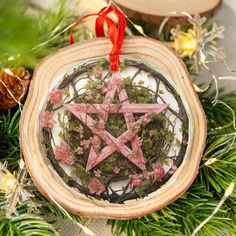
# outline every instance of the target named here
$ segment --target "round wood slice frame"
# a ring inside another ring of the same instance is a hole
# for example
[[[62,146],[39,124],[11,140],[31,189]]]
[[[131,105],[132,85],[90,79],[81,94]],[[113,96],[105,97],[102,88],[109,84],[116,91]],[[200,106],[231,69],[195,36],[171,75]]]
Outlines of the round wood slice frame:
[[[148,10],[144,12],[138,9],[137,8],[137,3],[133,4],[135,6],[134,8],[130,7],[129,1],[125,0],[114,0],[114,1],[124,12],[128,17],[135,19],[140,19],[149,23],[158,24],[162,22],[165,17],[170,16],[171,16],[169,20],[168,19],[168,23],[174,25],[187,23],[187,18],[180,13],[178,12],[174,15],[172,16],[170,15],[172,10],[165,9],[166,5],[164,0],[163,3],[163,8],[161,8],[157,7],[159,8],[155,9],[155,14],[151,13]],[[202,8],[201,10],[197,11],[196,10],[195,4],[191,4],[190,0],[185,0],[187,5],[189,2],[189,10],[185,9],[182,10],[184,11],[190,14],[190,15],[199,14],[203,17],[204,16],[208,18],[213,17],[211,16],[215,15],[222,3],[222,0],[211,0],[211,4],[210,2],[211,7],[206,8],[204,4],[199,4],[203,7]],[[144,4],[145,4],[149,3],[145,0],[143,0]],[[155,1],[158,2],[162,2],[159,0]],[[163,9],[165,13],[167,14],[163,14]],[[134,1],[135,3],[135,0],[130,1]],[[142,9],[142,7],[139,8]],[[109,2],[108,0],[106,1]]]
[[[188,104],[188,108],[189,120],[191,124],[192,139],[187,151],[188,152],[184,162],[168,182],[158,190],[141,199],[128,201],[123,204],[116,204],[94,199],[94,200],[88,198],[84,195],[66,185],[53,168],[50,163],[45,154],[38,129],[40,108],[42,106],[41,99],[46,96],[54,78],[70,67],[72,67],[82,61],[97,57],[108,55],[112,46],[108,38],[102,38],[85,41],[62,49],[53,55],[46,58],[37,66],[30,87],[29,93],[25,104],[20,123],[20,143],[28,170],[35,184],[38,188],[48,199],[57,204],[60,204],[63,208],[72,213],[91,218],[128,219],[140,217],[162,208],[171,203],[183,194],[187,190],[194,180],[198,172],[199,165],[205,145],[206,135],[206,120],[204,112],[197,95],[194,90],[189,74],[182,60],[171,50],[163,44],[155,40],[141,37],[127,37],[124,41],[122,51],[123,55],[132,56],[154,66],[163,71],[168,78],[174,85],[184,101]]]

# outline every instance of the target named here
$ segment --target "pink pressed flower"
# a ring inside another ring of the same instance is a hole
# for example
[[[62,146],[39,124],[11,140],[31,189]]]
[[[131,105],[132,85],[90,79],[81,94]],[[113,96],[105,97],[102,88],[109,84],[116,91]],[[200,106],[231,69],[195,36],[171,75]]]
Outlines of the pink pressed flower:
[[[96,135],[94,135],[91,139],[90,137],[90,141],[94,148],[96,149],[100,147],[101,139]]]
[[[93,194],[99,195],[105,190],[105,186],[96,178],[93,178],[90,182],[88,186],[89,190],[90,193]]]
[[[104,87],[104,83],[100,83],[102,84],[99,84],[95,87],[98,89],[103,89]]]
[[[94,170],[94,173],[96,177],[100,178],[101,176],[101,170],[97,169],[99,170]]]
[[[60,161],[65,164],[72,165],[74,164],[74,161],[72,157],[71,156],[71,149],[69,145],[65,143],[62,143],[61,141],[60,145],[56,145],[56,148],[54,153],[55,157],[56,160]]]
[[[176,164],[175,166],[174,164],[170,170],[169,169],[169,174],[174,174],[176,172],[177,168]]]
[[[132,189],[133,189],[143,184],[143,180],[137,175],[131,175],[129,184],[129,188]]]
[[[157,164],[155,166],[155,164],[152,166],[154,171],[154,180],[156,181],[160,181],[161,183],[163,176],[164,178],[165,172],[163,166],[159,163]]]
[[[47,111],[45,111],[42,116],[41,121],[41,127],[44,128],[52,129],[54,124],[56,123],[53,119],[53,112]]]
[[[100,70],[96,68],[94,70],[94,74],[95,78],[98,78],[102,76],[102,70]]]
[[[81,140],[80,143],[85,149],[89,148],[90,142],[90,140]]]
[[[50,93],[49,97],[50,95],[50,102],[53,104],[58,104],[62,103],[62,100],[63,96],[62,98],[64,91],[64,89],[60,90],[61,89],[55,89]]]
[[[117,174],[120,172],[120,168],[116,167],[114,167],[113,170],[114,173]]]
[[[87,90],[86,95],[87,93],[86,99],[89,101],[93,100],[94,96],[93,98],[93,94],[91,90]]]
[[[81,147],[77,147],[76,152],[78,153],[76,154],[82,155],[83,153],[83,148]]]

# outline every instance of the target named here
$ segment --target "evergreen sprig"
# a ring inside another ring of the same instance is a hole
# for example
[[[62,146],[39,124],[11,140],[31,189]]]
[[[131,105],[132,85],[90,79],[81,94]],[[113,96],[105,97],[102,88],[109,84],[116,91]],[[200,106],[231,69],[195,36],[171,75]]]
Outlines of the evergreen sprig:
[[[21,214],[17,216],[13,216],[10,218],[1,218],[0,221],[0,235],[9,236],[28,236],[35,235],[46,236],[55,235],[55,231],[53,229],[52,231],[52,226],[45,221],[40,217],[34,214],[24,213]]]
[[[8,168],[11,172],[18,169],[18,162],[20,157],[19,138],[19,124],[20,112],[18,109],[14,114],[14,111],[9,110],[6,114],[2,114],[0,117],[0,160],[3,164],[6,160],[8,163]]]
[[[172,204],[165,208],[139,219],[124,221],[117,221],[111,220],[107,222],[112,225],[114,235],[120,235],[124,232],[129,236],[141,236],[150,235],[167,236],[171,235],[186,236],[190,236],[196,227],[212,213],[223,196],[225,191],[229,185],[234,180],[236,173],[236,143],[233,144],[235,131],[232,122],[232,112],[224,106],[220,104],[216,106],[212,106],[213,97],[203,97],[201,101],[205,111],[208,123],[208,135],[207,144],[198,175],[194,183],[184,195]],[[202,236],[208,235],[212,236],[219,235],[235,235],[236,215],[236,198],[230,197],[211,220],[205,225],[197,235]],[[219,99],[224,102],[232,108],[236,114],[236,94],[226,94]],[[236,189],[233,191],[235,196]],[[214,135],[211,134],[214,130]]]
[[[35,187],[33,193],[30,200],[37,206],[38,206],[36,211],[32,211],[30,204],[27,205],[27,202],[18,204],[15,212],[19,213],[9,217],[6,216],[5,211],[7,202],[2,193],[0,195],[0,235],[8,236],[23,235],[56,235],[51,225],[61,219],[74,220],[72,221],[81,223],[84,219],[80,217],[70,213],[66,214],[65,211],[50,203]],[[0,162],[4,163],[6,160],[8,163],[8,168],[12,173],[18,169],[19,165],[20,154],[19,139],[19,127],[20,111],[8,110],[7,114],[2,114],[0,117]],[[47,221],[43,220],[46,216]]]
[[[211,214],[222,197],[226,189],[235,177],[236,169],[236,146],[233,142],[235,131],[232,125],[232,112],[226,107],[220,104],[212,106],[213,97],[207,96],[200,99],[206,113],[208,124],[208,136],[207,143],[198,175],[194,183],[184,195],[168,207],[139,219],[124,221],[108,221],[113,227],[114,235],[119,235],[124,231],[129,236],[137,235],[166,236],[172,235],[181,236],[189,236],[197,226]],[[0,62],[5,66],[15,66],[22,65],[32,69],[38,60],[56,48],[67,45],[67,27],[73,20],[68,19],[71,15],[64,9],[65,0],[61,0],[58,9],[41,12],[40,16],[25,14],[29,0],[2,0],[0,4]],[[56,235],[51,225],[55,220],[45,221],[42,217],[53,216],[68,219],[68,215],[52,204],[37,191],[33,197],[35,202],[39,203],[39,213],[30,211],[29,207],[26,203],[18,204],[17,209],[19,215],[15,214],[10,218],[6,217],[3,198],[0,199],[0,235],[8,236],[23,235]],[[14,171],[18,169],[18,161],[20,157],[19,142],[19,121],[20,113],[12,110],[0,116],[0,162],[8,161],[9,170]],[[212,235],[235,235],[236,215],[236,198],[230,197],[211,220],[206,224],[198,234],[199,236]],[[220,98],[236,112],[236,94],[227,94]],[[73,219],[80,222],[82,218],[69,214]],[[168,31],[163,37],[164,41],[168,40],[170,35]],[[76,32],[80,35],[87,32],[82,28]],[[154,32],[152,26],[150,32]],[[155,34],[159,33],[157,28]]]
[[[175,202],[169,206],[157,212],[151,214],[142,218],[128,221],[110,221],[113,227],[114,235],[119,235],[124,231],[128,236],[132,235],[137,236],[170,236],[174,235],[181,236],[190,236],[193,230],[206,218],[211,214],[215,207],[217,203],[217,199],[214,198],[211,192],[205,189],[205,187],[198,184],[194,184],[185,195]],[[227,207],[223,207],[220,211],[218,215],[204,227],[202,231],[198,234],[199,236],[212,235],[216,236],[216,232],[221,233],[223,228],[232,233],[234,228],[232,222],[232,221],[227,213]],[[227,235],[225,234],[219,234],[222,235]]]
[[[27,68],[33,69],[38,61],[45,56],[57,49],[68,45],[69,31],[69,26],[75,21],[74,16],[75,12],[72,10],[65,7],[68,0],[58,0],[53,8],[48,9],[32,9],[31,0],[1,0],[0,5],[0,67],[14,67],[23,66]],[[80,39],[89,37],[89,32],[84,25],[79,25],[75,33]]]
[[[0,210],[1,208],[0,215],[0,235],[5,236],[26,236],[37,235],[44,236],[57,235],[56,230],[39,215],[32,213],[29,212],[29,206],[25,203],[19,204],[14,212],[11,216],[7,216],[6,212],[7,210],[8,205],[8,201],[6,199],[5,193],[1,192],[0,193]]]
[[[31,0],[21,0],[17,1],[11,0],[2,0],[0,4],[0,68],[5,67],[13,67],[22,66],[33,69],[35,65],[40,59],[54,50],[69,44],[68,43],[68,36],[69,26],[74,20],[74,12],[66,9],[65,6],[68,0],[58,0],[56,6],[48,10],[40,9],[30,9]],[[60,219],[72,219],[76,222],[81,222],[83,219],[72,214],[66,214],[63,210],[52,204],[37,191],[30,199],[38,205],[38,212],[32,212],[30,207],[25,203],[17,204],[17,212],[20,214],[7,218],[4,209],[4,198],[0,198],[0,235],[55,235],[51,225],[56,221]],[[19,127],[20,111],[14,109],[0,114],[0,162],[8,161],[8,168],[12,173],[18,170],[20,157],[19,136]],[[81,38],[88,37],[88,30],[83,26],[77,28],[75,34]],[[48,222],[43,219],[42,217],[47,217]]]
[[[227,186],[233,181],[236,171],[236,144],[232,145],[234,129],[231,123],[233,114],[222,105],[212,106],[211,97],[206,97],[201,99],[208,121],[208,131],[209,135],[205,151],[200,168],[199,174],[195,182],[185,195],[169,206],[159,211],[139,219],[124,221],[108,221],[112,224],[115,235],[119,235],[123,232],[126,232],[128,236],[135,235],[158,235],[162,236],[169,235],[191,235],[191,232],[204,220],[211,214],[222,197]],[[0,133],[1,161],[7,160],[12,170],[16,170],[18,166],[19,150],[18,140],[19,138],[18,133],[19,111],[15,112],[12,110],[1,116]],[[216,231],[220,235],[234,235],[236,220],[236,199],[231,196],[220,210],[210,222],[202,228],[198,235],[216,235]],[[36,190],[34,198],[34,201],[40,204],[39,211],[42,216],[52,216],[50,224],[55,223],[54,219],[68,219],[68,215],[55,206],[50,203]],[[19,218],[19,220],[10,221],[2,216],[0,223],[0,227],[7,231],[11,231],[15,223],[19,224],[27,223],[28,219],[24,218]],[[225,102],[236,111],[236,94],[227,94],[220,99]],[[81,218],[71,214],[70,215],[74,220],[81,222]],[[36,217],[35,221],[36,223],[39,215],[31,213],[31,217]],[[227,126],[226,130],[219,128]],[[37,225],[34,225],[35,229],[37,230]],[[28,208],[25,204],[23,208]],[[213,117],[216,117],[215,123]],[[214,135],[210,134],[214,131]]]

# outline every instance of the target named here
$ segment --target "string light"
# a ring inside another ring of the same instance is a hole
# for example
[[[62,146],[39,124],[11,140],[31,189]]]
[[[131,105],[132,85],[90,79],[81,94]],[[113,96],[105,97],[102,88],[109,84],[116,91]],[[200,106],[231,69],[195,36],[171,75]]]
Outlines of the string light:
[[[184,14],[188,17],[188,21],[191,25],[187,32],[183,31],[180,25],[177,26],[171,30],[172,38],[171,36],[172,42],[172,47],[183,57],[188,57],[193,60],[193,63],[198,65],[203,64],[210,62],[216,62],[220,60],[225,60],[225,54],[219,53],[220,49],[216,47],[216,39],[224,39],[224,34],[225,28],[213,22],[211,30],[204,26],[208,18],[202,17],[202,19],[199,15],[195,15],[194,17]]]
[[[194,31],[190,30],[186,33],[175,29],[170,32],[174,35],[174,40],[172,44],[172,46],[178,54],[182,57],[189,57],[191,58],[197,50],[198,46],[198,40],[193,33],[193,32]]]
[[[197,228],[195,228],[195,229],[191,235],[192,236],[196,236],[197,234],[204,226],[205,225],[211,220],[220,209],[225,202],[232,194],[234,190],[236,181],[236,178],[234,178],[234,179],[229,185],[225,191],[224,195],[220,201],[217,205],[212,213],[208,218],[201,222]]]
[[[2,171],[1,173],[0,171],[0,190],[6,193],[10,193],[14,189],[17,182],[14,176],[10,173],[3,170]]]

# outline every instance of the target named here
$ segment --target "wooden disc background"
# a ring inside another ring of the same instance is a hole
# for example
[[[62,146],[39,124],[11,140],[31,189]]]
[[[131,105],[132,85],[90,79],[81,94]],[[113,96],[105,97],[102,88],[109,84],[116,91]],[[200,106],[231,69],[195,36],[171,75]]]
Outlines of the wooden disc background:
[[[79,62],[92,58],[108,55],[111,49],[111,44],[109,40],[105,38],[101,38],[82,42],[60,50],[55,54],[46,58],[37,66],[20,122],[20,142],[27,168],[35,184],[43,194],[55,204],[59,204],[68,211],[73,213],[92,218],[127,219],[140,217],[166,206],[171,203],[184,193],[192,183],[198,172],[199,163],[201,159],[205,144],[206,136],[206,119],[200,102],[194,90],[187,70],[181,59],[174,54],[171,50],[161,43],[151,39],[140,37],[127,37],[124,42],[122,52],[125,55],[132,56],[152,65],[162,71],[171,83],[175,86],[183,101],[187,105],[188,109],[190,128],[191,133],[185,159],[182,164],[168,182],[161,188],[142,199],[126,201],[124,204],[116,204],[105,201],[89,199],[84,195],[66,185],[53,168],[46,156],[40,139],[39,126],[39,117],[42,106],[42,98],[47,96],[49,88],[56,77]]]
[[[173,16],[168,22],[173,24],[182,23],[186,22],[186,18],[180,13],[184,11],[190,14],[190,15],[199,14],[208,18],[214,15],[217,10],[221,4],[223,0],[206,0],[208,1],[202,0],[113,0],[129,17],[136,19],[141,19],[149,23],[159,24],[166,16]],[[175,14],[171,15],[172,12],[175,12]]]

